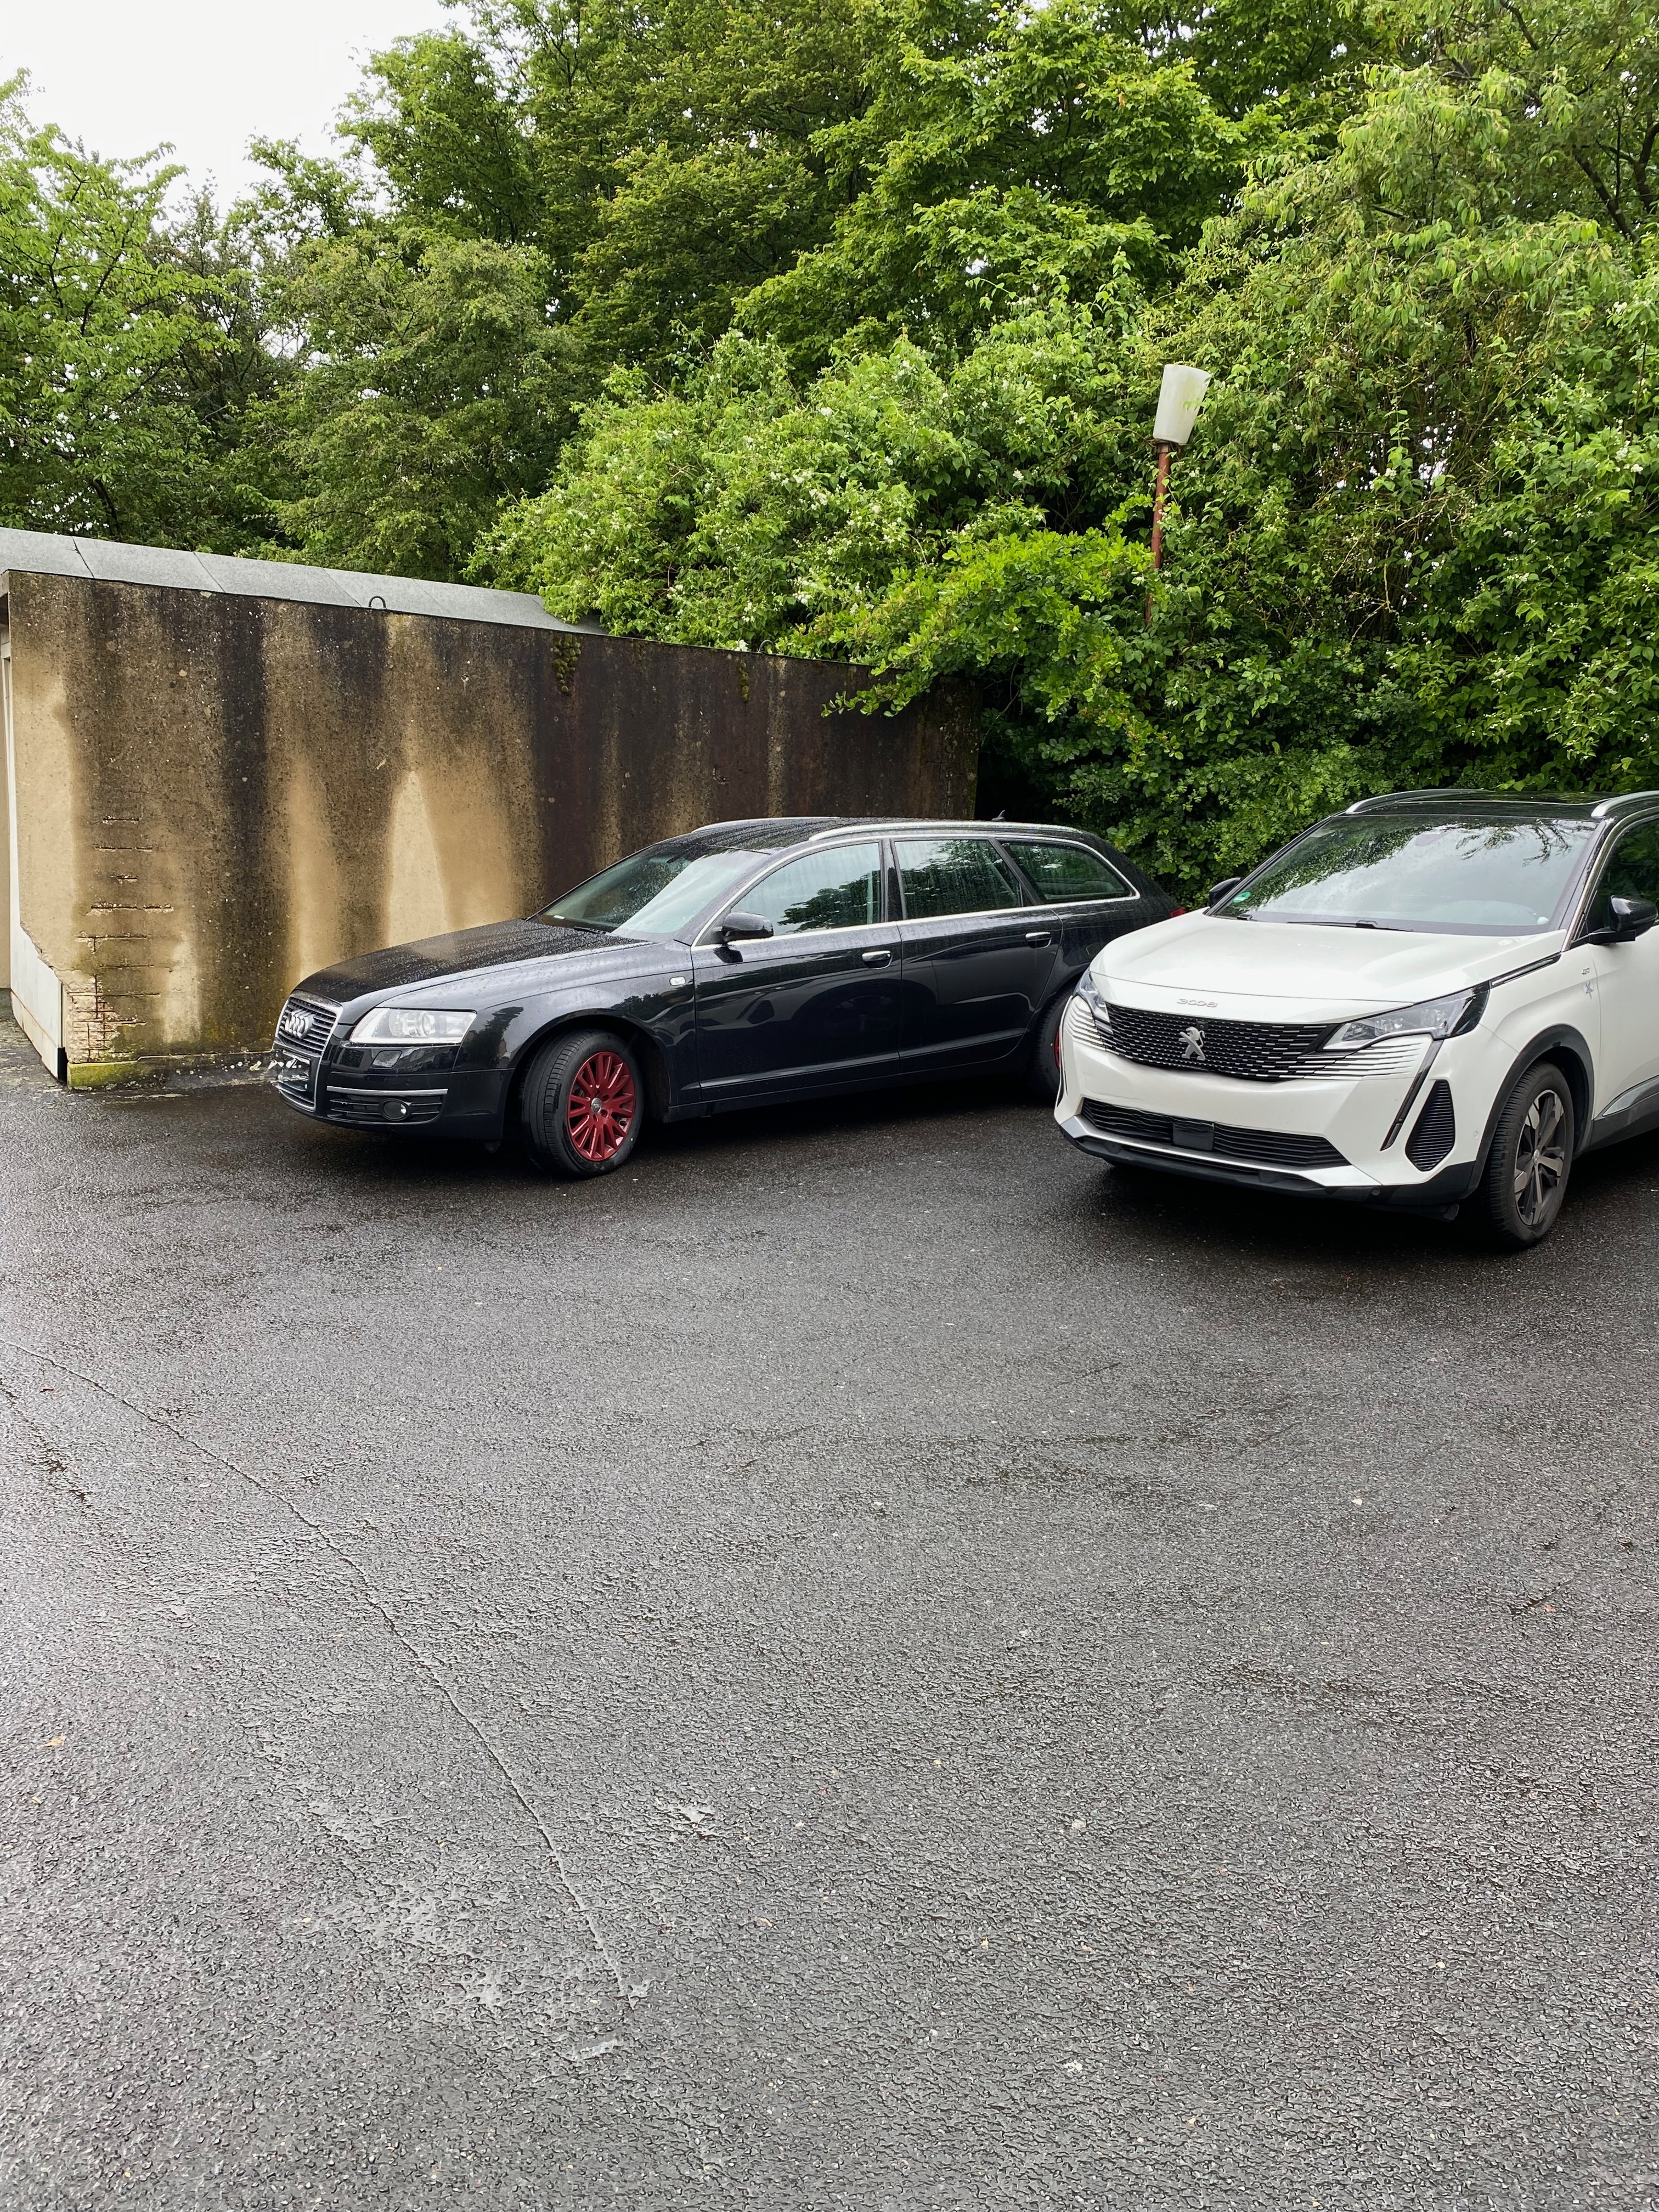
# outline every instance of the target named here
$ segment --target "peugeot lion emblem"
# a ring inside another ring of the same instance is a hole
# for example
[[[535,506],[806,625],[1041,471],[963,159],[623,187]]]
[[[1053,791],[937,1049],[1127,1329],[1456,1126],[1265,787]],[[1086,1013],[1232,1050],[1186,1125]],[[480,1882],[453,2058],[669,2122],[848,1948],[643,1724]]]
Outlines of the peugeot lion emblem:
[[[1182,1046],[1183,1062],[1189,1063],[1205,1061],[1205,1042],[1203,1031],[1194,1024],[1180,1031],[1179,1041]]]

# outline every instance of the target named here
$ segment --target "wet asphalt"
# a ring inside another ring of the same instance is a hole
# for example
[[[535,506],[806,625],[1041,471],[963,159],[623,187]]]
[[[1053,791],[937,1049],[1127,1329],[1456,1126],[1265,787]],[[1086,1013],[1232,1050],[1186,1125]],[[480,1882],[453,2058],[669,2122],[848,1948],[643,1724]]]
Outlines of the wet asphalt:
[[[0,2203],[11,2212],[76,2208],[1029,2207],[1650,2207],[1659,2203],[1655,1771],[1659,1143],[1583,1164],[1556,1238],[1531,1256],[1489,1258],[1449,1228],[1269,1203],[1111,1172],[1071,1152],[1042,1113],[995,1086],[732,1119],[662,1134],[613,1179],[544,1183],[514,1160],[313,1128],[255,1086],[117,1099],[64,1094],[0,1023]]]

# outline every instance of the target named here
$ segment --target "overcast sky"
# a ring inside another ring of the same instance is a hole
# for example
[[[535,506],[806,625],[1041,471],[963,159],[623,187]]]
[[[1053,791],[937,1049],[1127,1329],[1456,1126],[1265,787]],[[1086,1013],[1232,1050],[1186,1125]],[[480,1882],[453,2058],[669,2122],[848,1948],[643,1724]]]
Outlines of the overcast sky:
[[[440,25],[446,18],[441,0],[0,0],[0,81],[25,66],[32,77],[27,112],[106,156],[132,155],[168,140],[196,183],[216,178],[221,204],[247,185],[253,173],[244,155],[249,137],[299,137],[313,153],[325,149],[331,118],[356,82],[362,58],[400,34]]]

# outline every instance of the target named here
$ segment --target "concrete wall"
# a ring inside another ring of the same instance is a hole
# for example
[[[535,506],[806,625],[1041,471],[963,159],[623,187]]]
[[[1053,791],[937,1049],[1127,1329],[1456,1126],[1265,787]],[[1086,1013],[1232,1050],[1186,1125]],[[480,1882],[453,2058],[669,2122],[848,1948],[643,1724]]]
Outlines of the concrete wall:
[[[630,849],[709,819],[780,812],[971,814],[975,750],[969,701],[945,694],[895,720],[823,710],[859,678],[836,665],[282,599],[264,599],[13,571],[7,580],[15,789],[14,908],[24,940],[62,985],[62,1047],[70,1080],[102,1080],[139,1066],[264,1048],[284,994],[301,975],[337,957],[402,939],[526,912]]]

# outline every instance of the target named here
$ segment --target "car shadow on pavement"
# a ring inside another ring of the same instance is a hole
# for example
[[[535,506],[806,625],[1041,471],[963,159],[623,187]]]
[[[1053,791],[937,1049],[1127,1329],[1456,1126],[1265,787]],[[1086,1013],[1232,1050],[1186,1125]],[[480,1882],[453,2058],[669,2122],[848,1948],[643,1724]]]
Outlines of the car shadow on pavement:
[[[1612,1233],[1627,1234],[1649,1195],[1659,1195],[1658,1133],[1589,1155],[1577,1164],[1559,1225],[1537,1253],[1496,1249],[1483,1239],[1475,1206],[1467,1203],[1451,1221],[1334,1200],[1255,1193],[1153,1170],[1100,1167],[1092,1219],[1097,1233],[1117,1238],[1133,1235],[1146,1247],[1203,1244],[1222,1261],[1291,1259],[1474,1264],[1504,1268],[1565,1259]]]
[[[846,1132],[875,1136],[905,1132],[921,1124],[959,1122],[991,1115],[1030,1123],[1034,1141],[1041,1143],[1054,1136],[1049,1111],[1030,1096],[1021,1083],[1006,1079],[989,1079],[865,1091],[724,1113],[653,1130],[650,1140],[652,1152],[691,1158],[776,1144],[790,1146]]]
[[[1218,1265],[1260,1266],[1282,1258],[1370,1266],[1522,1267],[1646,1233],[1649,1196],[1659,1196],[1659,1133],[1592,1154],[1577,1163],[1559,1227],[1537,1255],[1484,1249],[1469,1214],[1450,1222],[1334,1201],[1257,1193],[1148,1170],[1113,1168],[1073,1150],[1018,1082],[994,1079],[871,1092],[746,1109],[652,1129],[620,1175],[572,1185],[544,1176],[511,1141],[495,1147],[325,1127],[296,1117],[263,1086],[246,1085],[193,1094],[131,1093],[75,1103],[177,1127],[183,1149],[212,1173],[292,1176],[397,1203],[405,1196],[473,1193],[487,1212],[490,1194],[517,1206],[534,1190],[615,1194],[619,1183],[662,1199],[716,1195],[721,1184],[788,1167],[792,1178],[819,1160],[836,1176],[862,1153],[902,1188],[907,1176],[938,1185],[957,1159],[975,1204],[1002,1189],[1057,1255],[1074,1237],[1095,1250],[1127,1243],[1148,1261],[1203,1253]]]
[[[645,1175],[667,1163],[692,1164],[742,1154],[767,1156],[844,1136],[878,1142],[927,1127],[995,1120],[1029,1131],[1032,1145],[1064,1154],[1066,1148],[1054,1129],[1048,1111],[1015,1081],[995,1079],[873,1091],[744,1109],[647,1129],[620,1176]],[[307,1122],[270,1101],[278,1129],[291,1130],[319,1168],[337,1161],[354,1180],[369,1170],[383,1179],[456,1184],[504,1181],[536,1187],[564,1182],[539,1172],[510,1139],[494,1147],[402,1134],[392,1137]],[[598,1188],[617,1178],[605,1176],[565,1188]]]
[[[994,1079],[870,1092],[743,1109],[647,1130],[637,1151],[618,1172],[586,1181],[550,1176],[537,1169],[512,1139],[492,1146],[401,1133],[390,1135],[318,1123],[295,1115],[264,1085],[246,1082],[188,1091],[154,1089],[87,1095],[73,1103],[127,1122],[177,1130],[180,1150],[217,1171],[293,1175],[331,1187],[386,1194],[465,1191],[602,1193],[633,1182],[712,1182],[828,1148],[844,1169],[848,1145],[891,1162],[893,1146],[905,1150],[933,1136],[981,1152],[988,1132],[996,1131],[996,1156],[1012,1163],[1030,1154],[1064,1166],[1069,1149],[1055,1132],[1047,1110],[1013,1080]]]

